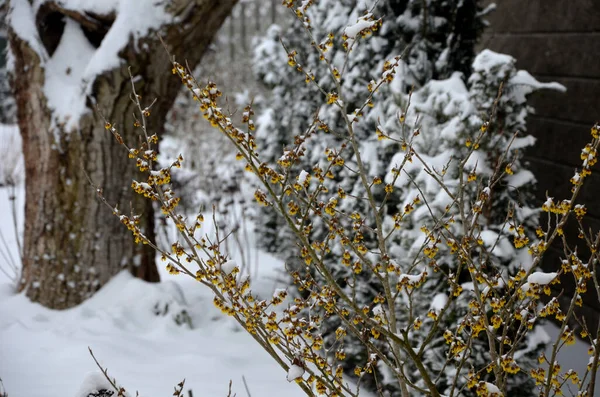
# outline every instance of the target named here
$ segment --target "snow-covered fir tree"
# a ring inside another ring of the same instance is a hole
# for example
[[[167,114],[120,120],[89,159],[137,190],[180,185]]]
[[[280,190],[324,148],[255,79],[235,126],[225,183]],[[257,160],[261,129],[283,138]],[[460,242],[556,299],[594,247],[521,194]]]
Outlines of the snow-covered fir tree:
[[[321,0],[308,10],[314,39],[321,40],[324,50],[334,43],[326,37],[331,33],[339,39],[347,25],[354,23],[364,12],[371,11],[373,15],[385,16],[383,25],[377,35],[359,46],[348,60],[342,84],[344,88],[344,97],[350,109],[357,107],[364,98],[364,89],[368,83],[391,57],[402,54],[406,60],[402,62],[407,89],[414,85],[419,87],[432,78],[447,77],[453,71],[468,72],[474,52],[474,43],[483,26],[482,15],[474,0],[463,1],[458,4],[453,1],[427,1],[427,7],[423,8],[424,2],[420,0],[367,2],[352,0],[335,1]],[[293,61],[295,65],[307,65],[309,71],[324,89],[333,89],[333,83],[325,65],[319,62],[319,54],[313,49],[300,20],[295,19],[284,32],[280,26],[272,26],[256,49],[254,67],[256,74],[263,83],[272,90],[271,100],[257,122],[258,127],[257,136],[264,160],[278,161],[284,147],[290,142],[290,138],[304,133],[312,123],[315,115],[320,108],[323,98],[315,85],[306,83],[307,78],[304,74],[291,72],[286,51],[280,42],[280,38],[288,51],[295,51],[299,55]],[[276,231],[282,223],[266,210],[262,217],[265,228],[260,229],[264,247],[270,251],[277,252],[285,249],[279,246],[286,243]],[[342,120],[336,111],[330,112],[325,111],[318,114],[331,128],[341,127]],[[368,124],[359,125],[356,133],[367,135],[381,110],[376,108],[370,112]],[[345,52],[338,42],[329,52],[331,58],[342,64]],[[325,148],[326,144],[322,140],[320,147]],[[313,156],[318,159],[322,151]],[[308,161],[311,166],[315,163]]]
[[[390,117],[382,130],[401,141],[410,140],[413,153],[412,161],[404,162],[407,154],[400,149],[389,162],[385,182],[392,184],[400,196],[396,214],[388,219],[389,228],[400,227],[389,247],[400,267],[423,280],[423,285],[418,289],[407,288],[404,295],[407,311],[396,316],[408,324],[420,324],[412,328],[410,339],[423,354],[424,362],[436,373],[441,373],[438,384],[450,391],[456,369],[442,346],[446,343],[443,339],[427,342],[426,338],[440,310],[451,300],[447,309],[452,313],[439,323],[440,331],[449,331],[456,335],[453,344],[461,340],[462,328],[470,329],[470,335],[479,336],[472,345],[475,361],[464,367],[465,377],[459,378],[458,387],[465,386],[468,370],[481,371],[479,365],[491,361],[487,340],[480,335],[483,325],[480,314],[502,310],[505,281],[531,265],[531,256],[524,250],[537,222],[537,213],[531,208],[534,177],[522,161],[522,150],[533,144],[535,139],[525,134],[528,111],[526,95],[540,88],[561,89],[559,85],[539,83],[525,71],[517,71],[513,57],[484,50],[474,60],[470,77],[466,81],[460,73],[454,73],[447,79],[430,81],[411,95],[400,95],[399,108],[389,107],[389,111],[403,114],[410,100],[410,106],[400,122]],[[513,352],[515,360],[507,359],[504,365],[508,371],[520,370],[509,378],[508,390],[515,396],[533,395],[534,387],[528,376],[536,352],[540,352],[546,339],[542,332],[535,332]],[[461,244],[475,245],[475,240],[484,250],[472,250],[469,255],[483,266],[476,271],[492,287],[489,292],[497,306],[481,310],[476,307],[469,273],[460,254]],[[477,223],[476,231],[465,234],[462,219]],[[461,209],[455,205],[456,197],[461,194],[468,198]],[[510,334],[516,331],[516,325],[496,323]],[[527,306],[514,309],[522,316],[532,318]],[[402,81],[396,81],[393,88],[402,92]],[[502,178],[493,177],[498,170],[504,174]],[[417,154],[430,168],[416,159]],[[449,189],[441,188],[437,178]],[[397,214],[401,214],[402,220],[399,224]]]
[[[400,274],[399,280],[410,280],[398,295],[397,320],[444,394],[470,393],[466,386],[469,370],[479,373],[490,360],[488,348],[480,328],[480,318],[473,307],[469,271],[457,255],[457,245],[470,238],[486,249],[472,254],[485,264],[480,276],[499,289],[489,289],[501,303],[501,282],[527,264],[528,255],[517,249],[530,233],[537,213],[527,207],[534,178],[522,162],[522,149],[534,143],[533,137],[525,136],[526,95],[536,89],[555,86],[540,84],[525,72],[516,70],[513,58],[484,50],[475,58],[474,45],[483,24],[483,12],[476,1],[378,1],[374,7],[366,2],[321,0],[308,9],[310,37],[304,32],[303,24],[298,18],[285,32],[274,26],[256,50],[256,73],[274,92],[258,120],[257,136],[261,160],[274,164],[286,157],[281,154],[298,146],[304,154],[290,172],[304,182],[308,173],[316,177],[327,172],[327,162],[322,153],[333,158],[343,145],[344,116],[337,107],[324,105],[328,94],[336,93],[332,74],[311,41],[321,48],[333,69],[340,72],[343,99],[350,118],[358,108],[364,113],[353,126],[367,178],[382,182],[371,189],[377,202],[383,203],[381,214],[392,235],[387,250]],[[352,255],[339,241],[329,242],[330,225],[315,216],[311,223],[313,242],[327,246],[325,260],[339,284],[347,288],[361,305],[377,310],[377,297],[382,295],[381,284],[373,271],[354,267]],[[357,172],[357,159],[350,148],[345,148],[344,164],[331,172],[325,183],[331,192],[338,192],[335,209],[346,214],[364,214],[369,212],[363,185]],[[536,350],[545,342],[542,334],[534,332],[535,336],[520,344],[503,363],[507,371],[522,369],[512,376],[508,385],[511,395],[532,395],[533,387],[527,374]],[[265,248],[285,257],[297,254],[287,228],[270,210],[265,210],[258,228]],[[359,341],[346,340],[344,367],[349,373],[364,367],[370,354]],[[382,22],[370,25],[378,30],[352,44],[353,37],[346,38],[352,49],[348,58],[341,39],[347,27],[361,21],[377,21],[382,16]],[[393,394],[399,385],[382,367],[372,376],[364,376],[362,382]],[[383,71],[397,63],[392,84],[380,87],[371,106],[362,108],[369,86],[373,88]],[[355,228],[357,239],[369,250],[377,248],[371,218]],[[466,328],[477,339],[473,346],[475,360],[460,365],[460,342]],[[327,345],[334,344],[340,319],[327,315],[323,325]],[[477,218],[476,235],[465,235],[460,219],[466,212]],[[415,368],[406,360],[406,373],[416,387],[425,388]],[[467,197],[462,208],[455,206],[458,193]],[[491,205],[479,205],[482,193],[491,197]],[[514,242],[500,235],[513,227]],[[511,334],[515,324],[497,324]],[[388,344],[374,342],[379,348],[391,354]],[[504,175],[501,179],[490,179],[497,169]],[[443,309],[446,313],[442,322],[434,321]],[[448,187],[444,191],[433,174]],[[351,230],[358,222],[342,225]],[[430,166],[426,170],[416,154]],[[484,370],[481,379],[493,377]],[[374,257],[373,270],[380,271]],[[446,341],[452,342],[450,354]],[[525,306],[519,312],[528,315]],[[309,271],[311,278],[320,276]]]

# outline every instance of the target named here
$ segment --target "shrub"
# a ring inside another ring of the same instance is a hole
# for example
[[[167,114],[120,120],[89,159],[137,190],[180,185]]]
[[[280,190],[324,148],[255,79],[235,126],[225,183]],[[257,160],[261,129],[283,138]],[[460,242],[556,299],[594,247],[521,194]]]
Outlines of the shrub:
[[[376,77],[353,68],[352,58],[383,24],[374,14],[353,14],[353,24],[324,37],[317,37],[307,10],[313,2],[286,1],[305,29],[320,67],[300,61],[303,54],[287,46],[287,63],[308,83],[323,100],[320,110],[289,140],[282,140],[283,153],[272,146],[262,153],[250,105],[242,111],[240,128],[219,104],[220,91],[213,82],[201,87],[188,70],[175,61],[172,69],[197,101],[205,117],[239,151],[237,156],[260,185],[254,195],[257,202],[279,218],[287,235],[292,236],[301,264],[289,271],[298,292],[282,314],[274,310],[289,293],[280,289],[267,301],[253,297],[250,277],[241,277],[239,267],[221,249],[226,238],[217,231],[214,241],[196,232],[204,221],[202,213],[192,220],[177,211],[178,198],[170,186],[171,172],[183,162],[181,156],[165,167],[155,170],[157,137],[146,130],[145,118],[150,114],[134,92],[143,144],[130,148],[108,120],[106,126],[148,179],[131,183],[133,190],[156,202],[181,233],[168,251],[156,246],[172,275],[184,273],[214,291],[214,305],[237,320],[286,372],[288,380],[297,382],[307,395],[356,395],[364,384],[384,395],[509,395],[557,395],[567,380],[572,382],[582,396],[594,387],[599,351],[584,322],[581,336],[591,341],[591,360],[586,375],[563,370],[556,362],[556,352],[575,341],[575,332],[567,326],[595,270],[599,237],[585,231],[581,222],[587,210],[575,201],[586,177],[590,174],[600,142],[598,126],[593,126],[591,142],[581,151],[582,166],[572,179],[572,196],[562,201],[549,198],[540,210],[530,206],[528,188],[534,179],[522,161],[521,149],[534,143],[524,132],[527,94],[537,88],[559,88],[539,83],[526,73],[515,69],[513,58],[485,51],[475,57],[469,79],[448,70],[435,81],[428,74],[415,89],[406,91],[402,73],[414,65],[399,56],[380,62]],[[540,298],[567,273],[579,287],[567,311],[561,310],[555,297],[544,304]],[[545,317],[555,317],[562,325],[549,358],[537,349],[546,339],[534,328]],[[563,246],[564,260],[557,273],[542,273],[536,268],[553,241]],[[569,246],[562,228],[573,216],[591,253],[587,258]],[[127,215],[107,203],[139,243],[151,244],[136,226],[136,214]],[[344,83],[351,80],[364,83],[362,100],[356,83],[347,91]],[[453,48],[432,46],[446,60]],[[307,94],[299,98],[299,110],[310,108]],[[336,43],[344,48],[330,57],[327,49]],[[548,212],[548,223],[539,224],[538,211]],[[342,377],[351,367],[354,385]],[[289,105],[296,105],[292,92]],[[269,138],[265,130],[261,142]]]

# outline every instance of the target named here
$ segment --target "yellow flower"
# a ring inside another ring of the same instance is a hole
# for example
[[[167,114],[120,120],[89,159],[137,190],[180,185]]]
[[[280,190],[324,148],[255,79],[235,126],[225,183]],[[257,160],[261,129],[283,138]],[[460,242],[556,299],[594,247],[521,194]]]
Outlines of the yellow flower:
[[[419,330],[423,323],[421,319],[417,317],[414,321],[413,324],[415,330]]]
[[[333,77],[334,75],[335,79],[340,80],[341,76],[341,75],[338,69],[336,68],[334,68],[333,71]]]
[[[330,105],[335,103],[338,99],[338,95],[335,93],[328,93],[327,96],[327,104]]]
[[[176,267],[171,264],[167,264],[166,269],[170,275],[176,275],[180,273],[180,272]]]
[[[497,315],[493,315],[491,319],[492,326],[496,329],[498,329],[502,323],[502,319]]]

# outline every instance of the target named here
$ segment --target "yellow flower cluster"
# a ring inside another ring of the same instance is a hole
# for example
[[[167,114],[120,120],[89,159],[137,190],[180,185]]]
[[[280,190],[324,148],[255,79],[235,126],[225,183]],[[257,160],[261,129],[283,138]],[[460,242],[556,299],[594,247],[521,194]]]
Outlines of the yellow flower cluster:
[[[375,18],[370,14],[369,14],[361,18],[362,19],[373,22],[359,32],[358,31],[357,37],[366,38],[370,36],[381,27],[382,23],[382,19],[375,20]],[[346,51],[350,49],[349,42],[349,37],[344,33],[342,36],[343,43],[343,47]]]
[[[407,290],[420,287],[425,281],[427,276],[427,271],[422,272],[422,273],[415,275],[401,274],[398,279],[397,288],[398,292],[404,288]]]
[[[131,186],[134,191],[139,194],[143,196],[154,200],[158,199],[152,187],[148,184],[144,182],[139,182],[134,180]]]
[[[515,374],[519,372],[520,368],[517,364],[512,357],[507,356],[503,356],[500,361],[501,367],[504,371],[510,374]]]
[[[587,211],[585,205],[581,204],[576,204],[574,207],[574,212],[576,216],[577,219],[580,220],[584,217]]]
[[[170,215],[180,202],[180,198],[179,197],[175,197],[171,189],[168,189],[163,192],[163,198],[164,200],[161,206],[161,210],[163,214],[168,215]]]
[[[338,204],[338,200],[334,197],[332,197],[328,202],[325,207],[325,213],[326,213],[331,216],[335,216],[336,210],[336,208]]]
[[[586,167],[590,167],[594,166],[597,162],[597,153],[596,149],[591,145],[593,144],[588,143],[582,150],[580,157],[583,162],[583,166]]]
[[[176,275],[180,273],[180,271],[172,264],[170,263],[166,265],[166,269],[170,275]]]
[[[516,235],[514,237],[514,244],[516,248],[521,248],[525,246],[529,243],[529,239],[525,234],[524,227],[523,225],[519,225],[518,227],[511,226],[508,230],[515,231],[516,231]]]
[[[148,178],[148,184],[151,185],[162,185],[170,183],[171,179],[171,174],[169,169],[167,168],[163,168],[157,171],[150,171],[150,174]]]
[[[270,204],[265,193],[262,190],[258,189],[255,192],[254,196],[257,202],[262,205],[267,206]]]
[[[574,331],[570,330],[567,325],[565,330],[561,335],[561,341],[562,341],[567,345],[571,345],[575,344],[576,340],[575,339]]]
[[[504,397],[497,387],[491,383],[487,382],[480,381],[477,386],[476,391],[476,395],[479,397]]]

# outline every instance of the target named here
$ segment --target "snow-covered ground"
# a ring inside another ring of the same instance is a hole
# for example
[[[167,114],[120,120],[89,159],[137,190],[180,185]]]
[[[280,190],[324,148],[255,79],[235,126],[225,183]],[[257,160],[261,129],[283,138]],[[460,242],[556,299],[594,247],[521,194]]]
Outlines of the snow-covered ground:
[[[174,386],[185,378],[185,390],[192,390],[194,396],[227,396],[229,379],[233,381],[232,389],[239,396],[246,395],[243,377],[252,396],[299,396],[303,394],[297,386],[286,381],[286,373],[231,319],[214,307],[211,295],[194,280],[163,274],[163,282],[156,284],[144,283],[123,271],[92,298],[74,309],[63,311],[51,311],[39,305],[30,303],[24,295],[15,295],[7,283],[0,285],[0,373],[9,397],[42,397],[75,396],[87,374],[98,369],[88,351],[89,346],[100,362],[133,396],[136,390],[143,396],[164,396],[172,394]],[[266,291],[274,286],[268,275],[277,269],[279,263],[263,255],[263,275],[266,281],[254,287]],[[184,308],[191,317],[192,329],[186,324],[177,325],[173,317]],[[155,310],[163,311],[168,307],[167,313],[156,315]]]

